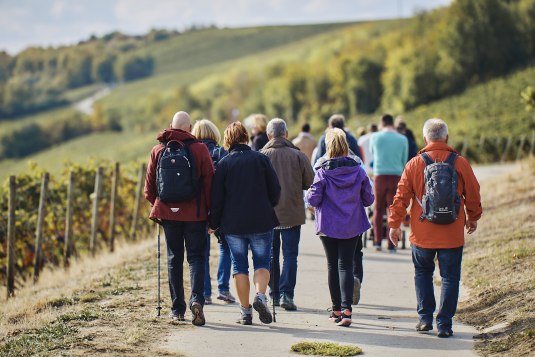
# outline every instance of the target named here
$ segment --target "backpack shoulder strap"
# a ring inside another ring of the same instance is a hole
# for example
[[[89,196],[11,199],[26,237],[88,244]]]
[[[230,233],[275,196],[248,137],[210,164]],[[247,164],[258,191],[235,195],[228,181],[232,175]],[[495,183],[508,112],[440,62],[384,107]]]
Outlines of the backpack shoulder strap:
[[[444,162],[450,164],[452,166],[454,166],[454,164],[458,156],[456,153],[452,152],[451,152],[448,157]]]
[[[429,155],[425,152],[421,154],[420,155],[420,156],[423,160],[426,165],[427,166],[433,164],[434,162]]]

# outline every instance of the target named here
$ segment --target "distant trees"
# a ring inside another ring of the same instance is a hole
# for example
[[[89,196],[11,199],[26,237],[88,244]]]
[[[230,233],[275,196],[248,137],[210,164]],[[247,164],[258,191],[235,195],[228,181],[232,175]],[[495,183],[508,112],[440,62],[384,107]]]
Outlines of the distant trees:
[[[104,36],[100,39],[94,36],[87,41],[82,41],[76,46],[53,48],[29,48],[13,57],[4,52],[0,52],[0,119],[25,114],[59,105],[65,103],[63,95],[65,91],[95,83],[110,83],[118,80],[127,81],[138,79],[151,75],[154,69],[154,59],[148,55],[136,54],[135,50],[149,42],[156,41],[161,41],[177,33],[163,30],[154,30],[146,36],[132,37],[116,32]]]

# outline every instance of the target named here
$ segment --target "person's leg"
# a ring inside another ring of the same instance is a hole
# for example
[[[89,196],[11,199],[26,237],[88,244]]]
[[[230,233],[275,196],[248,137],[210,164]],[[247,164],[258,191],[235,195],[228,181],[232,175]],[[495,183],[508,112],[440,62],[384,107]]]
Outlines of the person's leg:
[[[362,234],[357,237],[359,237],[359,241],[356,246],[353,260],[354,262],[354,267],[353,272],[354,278],[358,278],[361,283],[363,282],[363,254],[362,250],[363,246],[362,241]]]
[[[269,308],[266,295],[265,295],[270,278],[270,265],[272,250],[273,231],[269,231],[263,233],[253,234],[251,235],[250,244],[253,258],[254,272],[254,281],[256,293],[253,304],[253,308],[259,313],[259,317],[261,322],[268,324],[272,322],[272,315]]]
[[[338,271],[340,284],[341,300],[341,309],[351,311],[354,285],[353,266],[354,252],[360,237],[355,237],[348,239],[340,239],[337,246],[338,252]]]
[[[297,260],[299,249],[301,227],[300,225],[287,229],[281,230],[282,240],[283,266],[279,284],[281,293],[286,295],[292,299],[294,298],[294,292],[296,283],[297,271]]]
[[[250,286],[248,272],[249,268],[248,261],[248,251],[249,241],[245,235],[231,235],[227,234],[225,237],[229,247],[232,260],[234,281],[240,304],[243,308],[249,308],[250,304],[249,298]]]
[[[251,236],[250,245],[252,253],[253,262],[255,274],[254,275],[254,280],[256,291],[265,295],[270,277],[270,266],[273,232],[273,231],[264,232],[264,233],[252,234]]]
[[[433,279],[433,274],[435,266],[434,261],[437,250],[421,248],[412,245],[412,258],[415,269],[415,283],[417,302],[417,310],[420,322],[431,325],[433,321],[433,314],[436,308],[436,303],[434,294]]]
[[[360,300],[360,294],[361,286],[363,279],[363,255],[362,250],[363,246],[362,239],[362,234],[357,237],[358,239],[356,246],[355,251],[353,258],[353,272],[354,282],[353,297],[352,301],[353,305],[357,305]]]
[[[211,298],[212,292],[211,287],[210,266],[209,262],[210,254],[210,238],[211,238],[210,234],[206,234],[206,244],[205,265],[204,291],[205,303],[211,303]]]
[[[206,243],[206,221],[201,221],[199,222],[184,222],[184,233],[186,250],[190,271],[191,295],[190,303],[197,302],[204,306],[204,296],[203,292],[204,288]]]
[[[395,194],[396,194],[397,188],[398,183],[401,177],[393,175],[389,175],[386,190],[385,198],[386,204],[386,208],[390,207],[390,205],[392,205]],[[395,250],[395,247],[388,237],[389,237],[389,228],[387,224],[386,227],[386,235],[388,243],[388,249],[391,250]]]
[[[184,315],[186,310],[186,305],[184,296],[183,277],[184,243],[184,239],[183,222],[171,221],[163,221],[162,225],[164,230],[167,249],[168,277],[171,300],[171,306],[172,314],[177,315]]]
[[[223,236],[221,242],[219,245],[219,254],[218,271],[217,275],[218,279],[218,290],[219,294],[218,299],[224,300],[228,302],[233,302],[235,301],[230,292],[230,288],[229,284],[231,267],[231,260],[230,251],[227,242]]]
[[[451,330],[452,326],[452,319],[456,311],[459,293],[459,289],[461,270],[463,247],[451,249],[441,249],[437,250],[437,254],[440,272],[442,279],[441,296],[439,310],[436,318],[437,324],[438,331],[446,330],[445,331]]]
[[[280,296],[280,259],[281,237],[281,230],[275,229],[273,232],[273,234],[271,270],[269,285],[271,292],[270,292],[272,299],[278,301]],[[274,282],[278,283],[274,287]]]
[[[336,239],[324,236],[320,236],[325,252],[327,260],[328,274],[328,281],[329,289],[331,297],[332,305],[332,310],[340,312],[341,308],[341,300],[340,283],[338,269],[338,239]]]
[[[383,175],[378,175],[374,177],[374,189],[375,201],[373,215],[374,244],[376,247],[380,247],[383,237],[383,217],[385,213],[386,209],[385,203],[386,197],[385,198],[386,190],[385,179]]]

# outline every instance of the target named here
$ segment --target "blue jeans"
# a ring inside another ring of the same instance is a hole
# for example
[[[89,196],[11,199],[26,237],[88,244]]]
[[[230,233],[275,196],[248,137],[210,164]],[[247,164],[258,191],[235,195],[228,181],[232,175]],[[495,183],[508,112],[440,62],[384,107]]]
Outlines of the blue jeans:
[[[456,311],[458,299],[463,247],[448,249],[432,249],[420,248],[412,245],[412,257],[415,268],[415,280],[417,303],[417,309],[420,321],[428,323],[432,323],[433,319],[433,314],[436,308],[436,303],[434,294],[433,277],[433,273],[435,268],[434,259],[437,255],[442,281],[441,294],[439,310],[436,317],[437,327],[442,330],[452,328],[452,319]]]
[[[219,258],[217,275],[218,283],[218,292],[226,292],[230,291],[229,282],[230,278],[231,264],[231,253],[227,242],[225,238],[223,238],[221,244],[219,244]]]
[[[206,230],[206,221],[192,222],[171,221],[165,220],[162,223],[165,234],[167,248],[168,268],[169,284],[171,299],[171,309],[174,314],[184,314],[186,310],[183,282],[183,271],[184,247],[187,253],[187,260],[189,264],[190,274],[191,295],[188,305],[197,302],[204,306],[203,285],[205,272]]]
[[[273,269],[270,281],[270,286],[271,292],[274,297],[278,297],[282,292],[292,298],[294,297],[294,291],[296,283],[297,269],[298,245],[299,247],[301,226],[299,225],[286,229],[275,229],[273,236]],[[280,260],[281,240],[282,242],[282,249],[283,261],[282,274],[280,270]]]
[[[229,247],[232,259],[233,270],[233,274],[244,274],[248,275],[249,270],[248,257],[248,248],[250,247],[252,252],[254,271],[261,269],[265,269],[269,271],[270,267],[270,263],[272,244],[273,231],[271,230],[267,232],[237,235],[231,234],[226,234],[225,237]]]
[[[212,293],[211,285],[210,268],[209,260],[210,254],[210,239],[211,235],[206,233],[206,239],[207,241],[205,259],[206,257],[205,269],[204,290],[204,298],[211,297]]]

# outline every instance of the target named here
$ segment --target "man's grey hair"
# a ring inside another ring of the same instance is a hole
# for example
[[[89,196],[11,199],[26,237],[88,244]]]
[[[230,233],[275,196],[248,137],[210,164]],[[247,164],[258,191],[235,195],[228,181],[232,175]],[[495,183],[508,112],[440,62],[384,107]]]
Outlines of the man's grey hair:
[[[287,128],[286,123],[283,119],[277,118],[273,118],[275,119],[270,120],[267,125],[267,135],[273,138],[282,137],[284,137],[287,132]]]
[[[424,124],[423,129],[423,135],[427,140],[432,142],[437,141],[446,140],[448,133],[448,127],[446,123],[441,119],[436,118],[432,118],[427,120]]]

